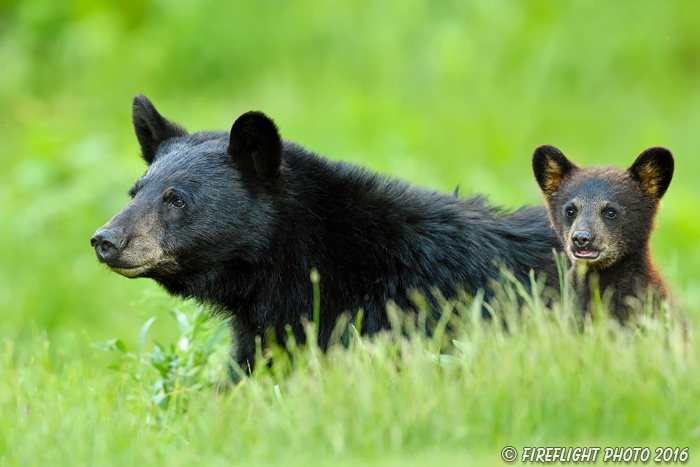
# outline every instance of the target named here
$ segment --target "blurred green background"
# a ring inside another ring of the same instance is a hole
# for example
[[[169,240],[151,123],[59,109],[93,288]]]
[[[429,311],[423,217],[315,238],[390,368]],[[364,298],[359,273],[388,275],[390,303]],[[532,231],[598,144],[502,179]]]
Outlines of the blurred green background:
[[[126,191],[145,169],[131,125],[130,104],[135,93],[146,93],[164,115],[191,130],[226,129],[245,110],[263,110],[275,119],[283,136],[331,158],[351,161],[431,188],[452,191],[459,183],[462,195],[486,192],[495,203],[511,206],[543,202],[529,166],[533,148],[542,143],[556,144],[577,163],[628,166],[643,149],[657,144],[669,147],[676,157],[677,171],[659,214],[653,245],[655,257],[680,303],[691,314],[698,314],[700,247],[698,128],[700,121],[700,6],[697,2],[411,1],[296,2],[136,1],[36,1],[0,2],[0,333],[23,344],[44,329],[53,340],[85,332],[91,340],[133,335],[142,322],[168,300],[151,280],[127,280],[100,267],[88,242],[92,234],[128,201]]]

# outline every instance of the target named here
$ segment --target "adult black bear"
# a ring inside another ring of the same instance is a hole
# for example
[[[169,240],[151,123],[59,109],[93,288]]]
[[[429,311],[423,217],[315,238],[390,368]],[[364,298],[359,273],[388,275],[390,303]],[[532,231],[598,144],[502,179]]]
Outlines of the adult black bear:
[[[655,147],[645,150],[627,170],[611,167],[597,167],[581,168],[571,162],[554,146],[544,145],[536,149],[533,156],[533,168],[536,179],[544,194],[553,228],[557,233],[573,266],[571,270],[577,295],[584,312],[590,311],[592,287],[598,286],[598,293],[611,290],[611,311],[622,323],[627,319],[634,303],[645,302],[650,288],[657,308],[667,294],[666,288],[651,259],[649,241],[659,202],[670,184],[674,169],[674,162],[671,152],[665,148]],[[579,274],[579,265],[585,266],[585,272]]]
[[[247,112],[236,120],[230,132],[188,132],[160,115],[147,98],[139,94],[133,101],[133,123],[148,169],[129,191],[133,199],[91,238],[99,261],[126,277],[152,277],[170,293],[207,302],[229,317],[236,347],[235,360],[247,371],[253,364],[256,337],[272,330],[280,342],[286,337],[285,325],[290,325],[298,341],[304,341],[302,317],[313,317],[313,290],[309,275],[313,267],[319,271],[321,309],[318,342],[325,349],[339,315],[363,310],[362,332],[372,333],[389,326],[385,306],[390,299],[403,308],[411,307],[411,292],[420,291],[437,313],[437,305],[431,293],[436,287],[446,298],[455,297],[460,288],[472,294],[484,288],[486,300],[493,296],[488,283],[499,278],[499,262],[512,271],[517,279],[527,284],[529,271],[555,273],[552,249],[559,244],[549,225],[545,208],[521,208],[509,214],[486,204],[483,198],[460,199],[453,195],[426,190],[341,162],[330,161],[281,138],[273,121],[260,112]]]

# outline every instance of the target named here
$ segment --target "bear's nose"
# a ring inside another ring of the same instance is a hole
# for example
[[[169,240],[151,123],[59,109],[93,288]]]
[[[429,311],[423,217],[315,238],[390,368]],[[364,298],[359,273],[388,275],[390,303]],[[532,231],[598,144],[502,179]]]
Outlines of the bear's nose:
[[[90,241],[91,244],[95,249],[98,259],[103,260],[112,254],[120,248],[122,243],[120,238],[115,234],[109,230],[105,230],[99,229],[93,236]]]
[[[593,238],[589,232],[585,231],[576,231],[572,236],[572,240],[576,247],[583,249],[589,246],[593,242]]]

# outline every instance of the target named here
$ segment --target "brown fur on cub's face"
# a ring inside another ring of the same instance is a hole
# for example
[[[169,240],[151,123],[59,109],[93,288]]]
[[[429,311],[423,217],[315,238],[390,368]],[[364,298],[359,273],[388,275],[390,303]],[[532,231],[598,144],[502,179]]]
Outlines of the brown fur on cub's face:
[[[533,170],[538,183],[545,196],[551,223],[576,271],[576,263],[586,265],[588,270],[598,275],[602,292],[609,287],[614,289],[613,304],[615,315],[623,319],[627,314],[623,309],[626,296],[636,294],[641,289],[653,284],[664,296],[665,288],[651,261],[649,253],[649,241],[659,201],[666,191],[673,175],[674,163],[671,153],[666,148],[654,147],[643,152],[627,170],[611,167],[598,167],[582,168],[571,162],[556,147],[545,145],[537,148],[533,155]],[[579,292],[579,297],[586,306],[590,295],[582,298]]]

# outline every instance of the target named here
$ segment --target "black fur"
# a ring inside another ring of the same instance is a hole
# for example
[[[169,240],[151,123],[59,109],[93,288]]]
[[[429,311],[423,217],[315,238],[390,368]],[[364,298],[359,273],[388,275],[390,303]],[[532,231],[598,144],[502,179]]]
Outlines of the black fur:
[[[162,250],[155,256],[175,261],[162,268],[155,259],[137,273],[125,275],[154,278],[171,293],[208,302],[230,319],[236,342],[236,361],[246,370],[253,364],[256,337],[272,330],[278,340],[285,340],[285,325],[290,325],[297,339],[303,341],[302,317],[312,319],[313,287],[309,275],[314,267],[320,274],[321,315],[318,342],[325,349],[339,315],[364,310],[362,332],[373,333],[389,326],[385,305],[391,300],[403,308],[411,307],[411,292],[421,291],[437,313],[437,304],[431,293],[435,287],[446,297],[455,297],[461,288],[472,294],[483,288],[487,300],[494,296],[488,282],[498,279],[501,262],[527,285],[530,269],[555,276],[552,249],[558,244],[543,207],[523,207],[510,214],[487,204],[482,196],[466,199],[425,189],[342,162],[329,161],[293,143],[280,140],[274,123],[260,112],[241,115],[229,132],[203,132],[175,137],[149,129],[148,135],[164,134],[165,141],[150,140],[143,151],[159,147],[147,171],[131,190],[135,198],[92,239],[99,258],[109,266],[150,235],[158,236]],[[124,219],[135,219],[129,212],[145,213],[158,221],[151,234],[139,231],[139,222],[124,223]],[[152,109],[138,121],[157,122],[157,128],[182,128],[162,121],[153,106],[143,105],[137,110]],[[100,232],[124,239],[124,251],[101,248]],[[143,148],[142,126],[135,127]]]

